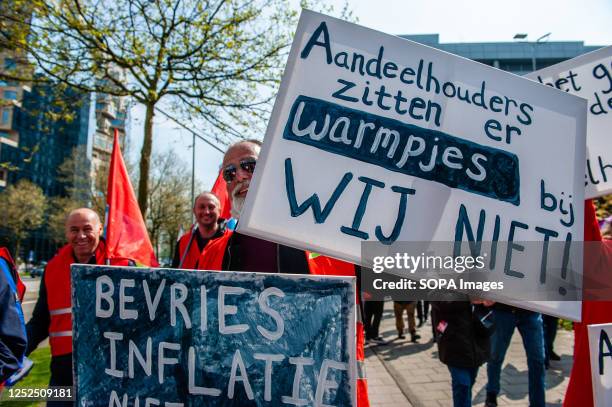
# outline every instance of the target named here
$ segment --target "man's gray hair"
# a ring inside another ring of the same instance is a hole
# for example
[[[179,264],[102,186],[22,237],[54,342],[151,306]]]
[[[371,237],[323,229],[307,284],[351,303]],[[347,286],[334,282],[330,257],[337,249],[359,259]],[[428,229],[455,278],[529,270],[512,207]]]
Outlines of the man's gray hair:
[[[244,144],[253,144],[261,148],[263,144],[261,140],[255,139],[243,139],[245,140],[240,140],[230,145],[226,150],[226,152],[239,145]]]

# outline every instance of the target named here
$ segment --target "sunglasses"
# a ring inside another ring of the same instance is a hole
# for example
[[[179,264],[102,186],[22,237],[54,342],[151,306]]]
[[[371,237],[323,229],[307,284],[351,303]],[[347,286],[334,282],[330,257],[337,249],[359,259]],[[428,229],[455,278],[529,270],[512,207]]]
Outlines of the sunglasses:
[[[231,183],[236,177],[237,173],[237,167],[233,164],[228,164],[223,170],[223,178],[227,183]],[[242,170],[247,172],[251,174],[254,172],[257,160],[253,158],[248,158],[240,161],[239,165]]]

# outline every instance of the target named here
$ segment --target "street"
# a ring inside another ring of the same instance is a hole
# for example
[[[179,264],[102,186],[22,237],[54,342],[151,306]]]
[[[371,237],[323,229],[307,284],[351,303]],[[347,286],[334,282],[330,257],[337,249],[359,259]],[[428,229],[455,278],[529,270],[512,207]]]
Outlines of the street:
[[[22,308],[24,313],[24,317],[26,322],[27,323],[31,317],[36,303],[38,298],[41,279],[40,277],[33,278],[24,274],[19,275],[26,287],[26,291],[24,299],[22,303]],[[48,339],[47,339],[41,343],[38,347],[43,347],[48,346]]]
[[[24,314],[26,323],[30,319],[36,303],[38,297],[41,278],[39,277],[34,278],[21,274],[20,276],[22,280],[26,287],[26,293],[24,299],[22,303],[22,307]]]

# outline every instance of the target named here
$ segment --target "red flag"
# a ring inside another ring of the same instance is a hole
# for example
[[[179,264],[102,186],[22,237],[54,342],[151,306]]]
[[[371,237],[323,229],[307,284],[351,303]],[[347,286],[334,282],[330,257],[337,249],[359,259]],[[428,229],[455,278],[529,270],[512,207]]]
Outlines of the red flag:
[[[583,301],[582,306],[582,323],[574,323],[574,332],[575,336],[574,345],[574,362],[571,373],[570,380],[566,393],[563,405],[567,407],[580,406],[594,406],[592,390],[589,348],[587,325],[606,323],[612,322],[612,302],[608,301]],[[591,200],[585,201],[584,236],[584,241],[601,241],[602,239],[595,214],[595,209]]]
[[[105,229],[106,243],[106,259],[130,259],[135,261],[138,265],[142,265],[155,267],[159,266],[154,253],[139,206],[134,193],[122,156],[118,140],[118,132],[115,128],[113,147],[108,180]]]
[[[227,186],[226,182],[223,178],[222,170],[220,170],[217,178],[212,188],[212,192],[218,197],[221,205],[220,217],[228,220],[231,216],[230,212],[231,208],[231,201],[227,192]]]
[[[321,255],[317,253],[306,251],[307,260],[309,267],[310,274],[325,275],[348,276],[355,276],[355,266],[352,264],[344,261]]]

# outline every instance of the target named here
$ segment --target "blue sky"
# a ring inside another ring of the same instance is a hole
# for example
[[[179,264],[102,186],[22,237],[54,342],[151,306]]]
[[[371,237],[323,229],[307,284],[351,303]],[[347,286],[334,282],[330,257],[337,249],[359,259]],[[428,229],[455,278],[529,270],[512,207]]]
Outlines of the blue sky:
[[[516,33],[526,33],[532,42],[544,34],[551,33],[548,41],[584,41],[586,45],[610,45],[612,41],[612,0],[514,0],[510,1],[490,0],[377,0],[350,0],[349,4],[359,24],[390,34],[439,34],[441,42],[509,42]],[[191,168],[191,134],[171,121],[158,114],[154,123],[154,152],[174,148],[186,167]],[[209,189],[214,181],[222,158],[222,154],[198,140],[196,144],[196,178],[204,188]],[[134,162],[138,159],[142,142],[144,108],[137,105],[132,110],[130,134],[130,157]],[[341,9],[343,1],[329,1],[337,10]],[[299,1],[291,0],[296,6]]]

